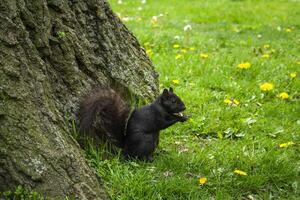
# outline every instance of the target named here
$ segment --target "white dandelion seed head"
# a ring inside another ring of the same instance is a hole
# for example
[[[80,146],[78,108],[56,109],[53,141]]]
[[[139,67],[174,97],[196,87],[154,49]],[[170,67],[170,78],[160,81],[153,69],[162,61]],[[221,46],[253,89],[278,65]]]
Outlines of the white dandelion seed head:
[[[177,35],[175,36],[174,37],[175,40],[180,40],[182,38],[178,35]]]
[[[187,31],[188,31],[192,30],[192,26],[190,24],[186,24],[188,25],[184,26],[183,30],[186,32]]]

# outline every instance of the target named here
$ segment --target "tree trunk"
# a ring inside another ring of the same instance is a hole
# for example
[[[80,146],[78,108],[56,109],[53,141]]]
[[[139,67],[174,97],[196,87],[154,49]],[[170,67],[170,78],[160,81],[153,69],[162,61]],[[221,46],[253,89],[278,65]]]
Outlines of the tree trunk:
[[[79,199],[105,199],[107,196],[96,175],[87,163],[78,144],[72,137],[66,123],[66,116],[72,116],[76,110],[78,99],[94,85],[106,85],[117,89],[126,99],[152,99],[158,92],[157,74],[154,70],[150,61],[136,39],[113,13],[105,0],[0,0],[0,155],[0,191],[12,189],[18,185],[22,185],[29,190],[34,190],[53,198],[61,198],[67,195]]]

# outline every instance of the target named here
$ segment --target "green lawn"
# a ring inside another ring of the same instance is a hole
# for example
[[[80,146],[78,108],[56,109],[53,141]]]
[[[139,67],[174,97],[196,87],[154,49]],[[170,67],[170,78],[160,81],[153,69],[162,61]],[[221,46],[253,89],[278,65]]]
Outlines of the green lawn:
[[[123,0],[123,4],[118,4],[116,0],[110,0],[111,6],[138,39],[147,52],[160,75],[160,88],[172,86],[187,105],[187,113],[192,116],[188,122],[176,125],[161,132],[161,142],[153,163],[135,162],[126,162],[118,155],[104,161],[103,151],[91,149],[86,154],[104,180],[106,188],[113,199],[269,199],[300,199],[299,185],[300,175],[300,92],[300,0],[254,0],[250,1],[236,0],[147,0],[145,4],[138,0]],[[262,91],[260,85],[267,82],[273,85],[270,91]],[[278,95],[285,91],[288,95],[288,99],[282,99]],[[240,175],[233,172],[237,169],[247,173],[247,175]],[[199,179],[204,177],[208,180],[203,185],[199,184]],[[237,66],[242,63],[250,63],[243,66],[248,69],[241,69]],[[190,25],[192,30],[184,31],[185,25]]]

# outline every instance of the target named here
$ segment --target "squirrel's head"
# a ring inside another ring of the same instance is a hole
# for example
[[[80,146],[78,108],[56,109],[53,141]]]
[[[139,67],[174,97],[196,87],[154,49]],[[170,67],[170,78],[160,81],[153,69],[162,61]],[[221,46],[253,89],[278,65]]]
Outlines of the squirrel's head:
[[[184,111],[186,108],[184,104],[180,98],[174,93],[173,92],[173,88],[170,87],[168,91],[168,89],[164,89],[163,92],[160,96],[161,104],[166,111],[171,114],[182,115],[180,112]]]

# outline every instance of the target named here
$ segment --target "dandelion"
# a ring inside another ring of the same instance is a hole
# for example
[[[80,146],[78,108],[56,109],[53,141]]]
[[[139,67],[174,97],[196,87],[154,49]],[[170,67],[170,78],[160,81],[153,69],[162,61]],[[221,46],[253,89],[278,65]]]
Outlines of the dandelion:
[[[175,57],[176,60],[180,59],[182,56],[181,54],[177,54]]]
[[[294,73],[290,73],[290,77],[293,79],[297,76],[296,72],[292,72]]]
[[[225,99],[224,102],[226,105],[231,106],[237,106],[241,103],[237,100],[235,99],[230,100],[232,99]]]
[[[186,53],[187,51],[188,50],[184,48],[182,49],[181,50],[182,53]]]
[[[200,53],[200,57],[204,59],[209,57],[209,55],[204,53]]]
[[[146,49],[146,53],[150,58],[153,54],[153,53],[152,49],[148,49],[147,51]]]
[[[157,26],[158,21],[158,17],[157,16],[153,16],[151,19],[151,23],[153,27],[157,27],[158,25]]]
[[[181,37],[177,35],[175,36],[174,37],[175,40],[180,40],[181,38]]]
[[[295,63],[298,65],[300,65],[300,61],[299,61]]]
[[[184,32],[192,30],[192,26],[189,24],[183,27],[185,28],[182,30],[186,31]]]
[[[171,81],[173,82],[171,83],[178,85],[179,84],[179,80],[175,79]]]
[[[243,69],[247,69],[251,67],[251,64],[248,62],[244,62],[246,63],[242,63],[238,64],[238,68]]]
[[[270,46],[269,44],[265,44],[264,46],[263,44],[263,48],[267,49],[271,47]]]
[[[141,0],[141,3],[144,4],[146,3],[146,0]]]
[[[284,100],[289,98],[289,97],[288,93],[284,92],[283,92],[279,94],[278,97]]]
[[[245,172],[237,169],[233,171],[235,172],[234,173],[241,176],[245,176],[248,174]]]
[[[264,54],[260,57],[267,59],[271,56],[268,54]]]
[[[271,91],[274,87],[272,83],[269,83],[268,82],[261,84],[260,87],[261,90],[267,92],[267,91]]]
[[[287,147],[295,145],[295,143],[291,141],[288,141],[290,142],[280,144],[279,147],[282,148],[287,148]]]
[[[151,21],[153,23],[157,23],[158,17],[156,16],[152,16]]]
[[[232,104],[232,101],[229,99],[225,99],[224,102],[225,104],[230,105]]]
[[[190,47],[190,50],[193,51],[195,50],[195,47]],[[299,61],[299,63],[300,63],[300,62]]]
[[[116,3],[121,4],[123,3],[122,0],[117,0],[119,1]]]
[[[200,177],[199,180],[199,185],[202,186],[206,184],[207,182],[207,178],[205,177]]]
[[[138,7],[138,11],[141,11],[143,8],[142,7]]]
[[[291,28],[287,28],[286,31],[286,32],[291,33],[292,31],[292,29]]]
[[[151,20],[156,23],[158,21],[158,17],[156,16],[152,16]]]
[[[173,47],[175,49],[179,48],[181,46],[178,44],[174,44]]]
[[[233,102],[235,105],[239,105],[240,103],[238,100],[234,99]]]

